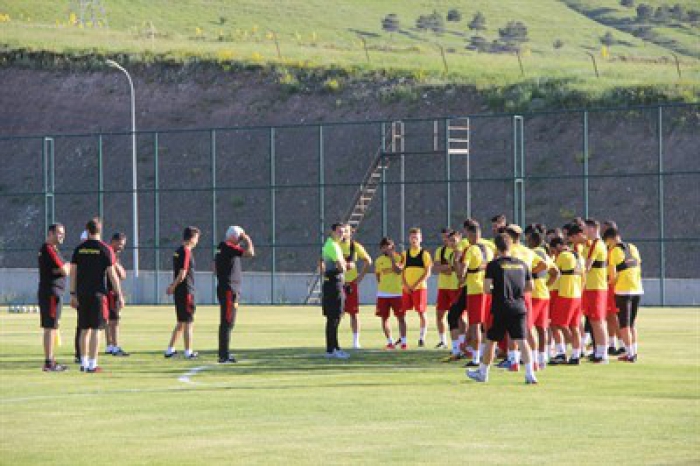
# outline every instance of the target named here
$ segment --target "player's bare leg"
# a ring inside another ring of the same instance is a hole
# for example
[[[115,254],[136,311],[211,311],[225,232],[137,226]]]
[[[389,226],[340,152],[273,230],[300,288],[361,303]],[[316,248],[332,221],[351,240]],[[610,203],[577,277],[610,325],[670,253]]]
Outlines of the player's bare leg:
[[[436,313],[436,326],[438,333],[440,345],[439,343],[438,348],[443,348],[447,346],[446,337],[447,330],[445,322],[445,317],[447,313],[447,310],[437,310]]]

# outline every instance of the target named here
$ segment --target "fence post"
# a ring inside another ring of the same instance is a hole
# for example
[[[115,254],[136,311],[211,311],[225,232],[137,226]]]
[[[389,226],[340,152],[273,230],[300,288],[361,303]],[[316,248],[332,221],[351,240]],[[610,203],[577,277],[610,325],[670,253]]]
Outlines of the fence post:
[[[160,304],[160,283],[159,279],[160,265],[160,247],[159,210],[159,142],[158,133],[154,133],[154,218],[154,296],[156,304]]]
[[[405,157],[404,153],[405,149],[404,140],[405,133],[402,121],[399,126],[395,123],[391,124],[393,125],[392,134],[393,152],[396,152],[396,128],[400,128],[401,134],[400,139],[399,150],[401,151],[400,160],[400,229],[401,227],[400,237],[401,249],[405,248],[406,242],[405,206]]]
[[[583,187],[584,209],[584,218],[589,218],[589,145],[588,122],[588,111],[583,111],[583,151]]]
[[[525,227],[525,199],[524,176],[525,168],[524,121],[523,116],[515,115],[513,117],[513,181],[514,179],[513,189],[514,223]]]
[[[319,125],[319,164],[318,168],[319,172],[318,176],[319,190],[319,241],[322,246],[324,240],[325,228],[325,171],[324,134],[324,129],[323,125]]]
[[[274,305],[275,299],[275,293],[276,285],[275,281],[276,269],[276,210],[275,206],[276,202],[276,194],[275,181],[276,177],[275,170],[275,128],[270,126],[269,137],[270,180],[270,195],[271,217],[270,233],[271,239],[271,274],[270,303]]]
[[[218,227],[217,222],[217,204],[216,161],[217,156],[216,151],[216,131],[212,129],[210,132],[210,144],[211,174],[212,204],[211,208],[212,218],[212,259],[214,258],[217,242]],[[211,303],[217,303],[216,288],[216,280],[212,275],[211,298],[212,296]]]
[[[388,223],[387,193],[386,178],[386,164],[387,160],[386,155],[386,123],[382,122],[380,126],[381,156],[380,164],[382,164],[381,177],[382,201],[382,237],[387,237]]]
[[[97,162],[98,166],[98,216],[104,220],[104,196],[103,189],[104,191],[103,174],[103,138],[101,133],[98,137],[98,158]]]
[[[49,225],[55,223],[55,197],[54,193],[55,189],[55,179],[54,146],[54,139],[50,137],[45,137],[43,141],[44,176],[45,219],[45,227],[44,231],[47,231]]]
[[[661,305],[665,306],[666,302],[665,295],[665,281],[666,277],[665,256],[665,231],[664,190],[664,173],[663,138],[663,106],[658,107],[657,121],[658,143],[658,204],[660,253],[659,268],[659,278]]]
[[[451,227],[452,200],[451,197],[451,157],[449,149],[450,145],[449,138],[450,137],[449,133],[450,119],[445,119],[444,139],[445,141],[445,162],[446,196],[446,200],[447,220],[446,227]],[[437,150],[436,146],[435,150]]]

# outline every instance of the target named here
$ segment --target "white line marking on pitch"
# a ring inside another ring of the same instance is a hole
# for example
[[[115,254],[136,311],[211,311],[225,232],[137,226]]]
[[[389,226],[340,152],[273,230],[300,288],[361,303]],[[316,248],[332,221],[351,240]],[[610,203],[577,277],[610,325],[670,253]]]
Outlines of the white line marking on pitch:
[[[201,367],[196,367],[190,370],[178,378],[179,381],[184,383],[193,384],[198,384],[195,382],[191,381],[190,377],[192,377],[202,371],[211,367],[212,366],[199,366]]]

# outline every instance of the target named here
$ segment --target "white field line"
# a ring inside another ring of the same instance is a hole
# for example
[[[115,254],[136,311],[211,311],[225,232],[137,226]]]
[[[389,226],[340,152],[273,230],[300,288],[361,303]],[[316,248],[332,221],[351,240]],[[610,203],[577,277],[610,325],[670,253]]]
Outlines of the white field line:
[[[213,366],[199,366],[201,367],[196,367],[190,370],[178,378],[179,381],[184,383],[197,385],[198,383],[197,382],[193,382],[190,378],[196,375],[200,372]]]

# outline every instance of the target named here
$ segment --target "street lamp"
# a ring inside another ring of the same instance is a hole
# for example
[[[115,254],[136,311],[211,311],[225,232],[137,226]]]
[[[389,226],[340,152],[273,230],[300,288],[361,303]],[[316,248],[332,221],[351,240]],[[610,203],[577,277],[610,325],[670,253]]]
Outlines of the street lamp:
[[[135,96],[134,88],[132,78],[125,68],[113,60],[109,59],[105,61],[108,66],[118,69],[126,75],[130,87],[131,103],[131,116],[132,122],[131,126],[132,144],[132,202],[133,250],[134,289],[136,289],[137,283],[137,279],[139,275],[139,255],[138,250],[139,246],[138,225],[138,207],[137,184],[137,158],[136,135],[136,119]]]

